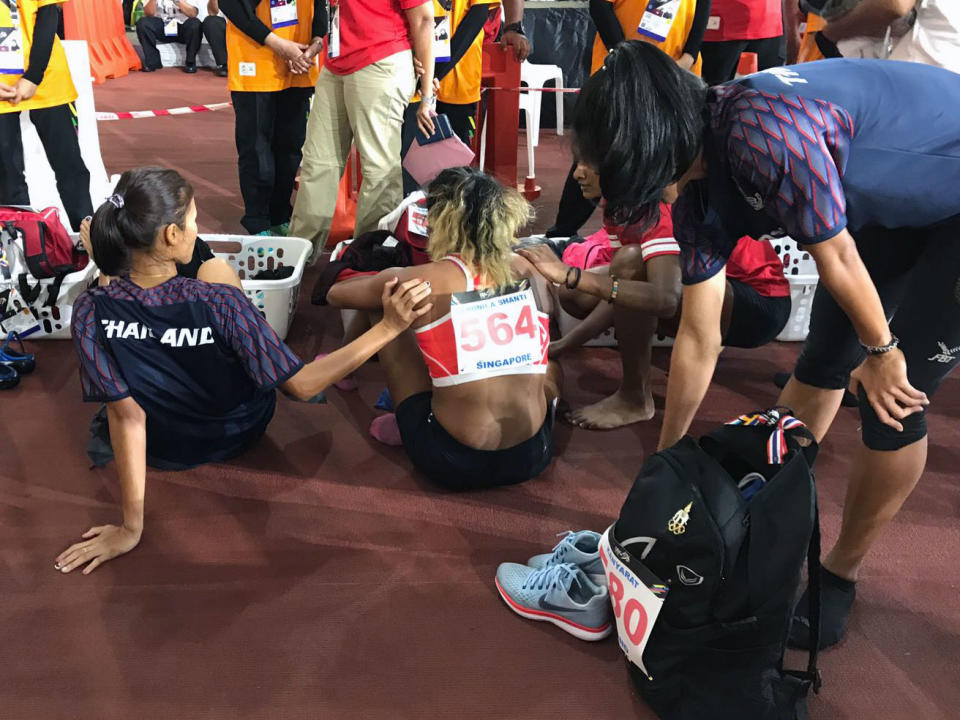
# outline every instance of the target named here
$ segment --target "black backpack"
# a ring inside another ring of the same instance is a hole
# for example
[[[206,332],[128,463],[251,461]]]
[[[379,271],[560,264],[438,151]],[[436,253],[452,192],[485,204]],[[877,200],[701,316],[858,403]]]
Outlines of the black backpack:
[[[811,578],[811,637],[819,638],[819,525],[812,465],[818,448],[811,433],[784,408],[744,416],[696,441],[689,437],[649,458],[639,473],[610,535],[613,552],[632,563],[641,562],[670,588],[642,657],[648,675],[628,662],[633,683],[662,720],[801,720],[807,718],[807,690],[820,688],[816,650],[811,651],[806,671],[784,670],[783,654],[804,558]],[[767,482],[753,476],[753,496],[747,501],[737,484],[750,473],[761,473]]]

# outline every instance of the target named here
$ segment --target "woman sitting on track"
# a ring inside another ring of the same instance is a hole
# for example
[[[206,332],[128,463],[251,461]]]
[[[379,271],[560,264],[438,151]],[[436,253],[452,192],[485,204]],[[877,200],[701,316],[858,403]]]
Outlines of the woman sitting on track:
[[[539,311],[532,286],[536,273],[529,263],[510,251],[517,231],[530,219],[530,207],[515,190],[502,187],[496,180],[473,168],[456,168],[443,171],[431,185],[427,196],[430,264],[385,271],[375,276],[345,280],[331,288],[327,298],[333,306],[379,311],[383,285],[393,277],[426,279],[432,290],[432,310],[414,323],[414,332],[405,333],[379,353],[396,411],[396,422],[406,451],[414,465],[433,481],[451,489],[470,489],[523,482],[541,473],[552,457],[552,407],[557,394],[557,377],[547,368],[548,318]]]
[[[202,264],[195,280],[178,275],[177,263],[188,263],[194,254],[197,210],[192,187],[174,170],[141,167],[124,173],[113,196],[96,211],[90,230],[93,258],[103,273],[114,278],[108,285],[88,290],[74,304],[72,331],[79,358],[84,400],[106,403],[109,429],[121,484],[123,523],[92,528],[57,558],[56,568],[66,573],[89,562],[84,573],[138,545],[143,529],[146,465],[173,471],[234,457],[258,441],[274,414],[277,388],[301,401],[316,397],[327,385],[349,373],[398,335],[430,307],[412,309],[430,293],[429,287],[417,282],[399,283],[394,277],[381,284],[385,318],[355,342],[306,366],[280,339],[241,290],[237,273],[222,260],[212,259]]]
[[[607,430],[652,418],[655,411],[649,379],[653,333],[675,338],[679,321],[681,300],[679,246],[674,238],[670,204],[677,198],[676,184],[668,186],[659,205],[659,221],[645,232],[643,224],[628,224],[611,230],[624,246],[617,249],[588,241],[567,246],[561,262],[545,245],[519,250],[549,280],[559,285],[559,304],[567,313],[584,320],[549,347],[552,360],[614,326],[623,370],[621,385],[613,395],[567,414],[564,419],[584,429]],[[783,329],[790,315],[791,301],[781,261],[769,243],[742,238],[730,257],[720,323],[724,346],[755,348],[772,341]],[[600,177],[595,167],[580,160],[574,174],[586,199],[601,198]]]

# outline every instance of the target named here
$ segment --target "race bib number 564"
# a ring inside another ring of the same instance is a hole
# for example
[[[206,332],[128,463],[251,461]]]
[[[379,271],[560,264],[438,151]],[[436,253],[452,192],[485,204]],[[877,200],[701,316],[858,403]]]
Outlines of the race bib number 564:
[[[458,368],[461,374],[490,371],[535,364],[541,359],[540,322],[532,290],[528,288],[515,292],[462,302],[454,302],[451,306],[451,316],[456,340]],[[475,293],[463,293],[458,296],[471,296]]]
[[[648,569],[619,546],[614,550],[609,539],[613,530],[612,525],[601,537],[599,547],[600,555],[608,581],[608,587],[616,624],[619,644],[629,661],[639,667],[649,678],[649,674],[642,661],[643,654],[669,588]]]

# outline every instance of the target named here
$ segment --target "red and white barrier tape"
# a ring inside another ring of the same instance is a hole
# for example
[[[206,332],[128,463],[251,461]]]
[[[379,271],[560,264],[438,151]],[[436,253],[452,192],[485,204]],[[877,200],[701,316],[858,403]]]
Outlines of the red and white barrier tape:
[[[110,121],[128,119],[137,119],[167,116],[174,116],[222,110],[232,106],[231,102],[188,106],[165,109],[122,112],[96,112],[97,121]],[[536,92],[553,93],[580,93],[580,88],[537,88],[521,87],[517,88],[495,87],[483,87],[482,91]]]
[[[517,88],[495,87],[483,87],[481,91],[498,91],[521,92],[561,93],[563,94],[580,92],[580,88],[541,88],[521,87]]]
[[[229,102],[212,104],[189,106],[165,109],[111,113],[113,112],[97,112],[96,117],[98,121],[109,121],[125,119],[136,119],[165,116],[172,116],[214,111],[228,108],[233,105]]]

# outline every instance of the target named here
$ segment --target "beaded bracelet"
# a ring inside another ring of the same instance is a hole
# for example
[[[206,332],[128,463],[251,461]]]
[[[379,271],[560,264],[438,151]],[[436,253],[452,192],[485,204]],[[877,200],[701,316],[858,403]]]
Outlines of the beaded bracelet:
[[[613,282],[610,296],[607,301],[608,303],[613,304],[616,299],[618,295],[619,289],[619,280],[615,276],[611,276],[612,282]]]

